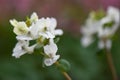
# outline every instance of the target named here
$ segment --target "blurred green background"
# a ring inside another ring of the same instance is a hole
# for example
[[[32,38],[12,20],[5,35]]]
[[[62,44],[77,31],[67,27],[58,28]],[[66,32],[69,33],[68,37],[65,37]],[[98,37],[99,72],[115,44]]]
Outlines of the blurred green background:
[[[83,48],[80,42],[80,36],[81,38],[80,29],[80,25],[82,25],[87,17],[88,13],[92,10],[96,10],[100,8],[102,8],[106,10],[108,6],[114,6],[118,8],[120,8],[120,0],[0,0],[0,54],[1,52],[0,59],[0,80],[65,80],[64,76],[63,76],[55,66],[47,67],[42,67],[42,58],[40,54],[36,53],[32,54],[33,55],[26,54],[19,59],[16,59],[10,55],[12,55],[12,50],[17,42],[15,38],[16,35],[13,32],[13,27],[10,25],[9,20],[15,18],[18,20],[25,20],[26,16],[31,16],[29,15],[33,12],[37,12],[38,13],[40,18],[43,17],[54,17],[57,19],[58,23],[58,28],[60,28],[64,30],[64,35],[63,35],[58,43],[59,51],[58,49],[58,54],[60,54],[62,59],[63,58],[69,61],[71,65],[71,70],[67,72],[72,78],[74,80],[112,80],[111,73],[108,67],[108,66],[105,53],[101,49],[101,52],[97,47],[97,40],[87,48]],[[120,31],[119,29],[116,35],[118,36],[113,40],[112,52],[112,55],[117,73],[119,78],[120,78]]]

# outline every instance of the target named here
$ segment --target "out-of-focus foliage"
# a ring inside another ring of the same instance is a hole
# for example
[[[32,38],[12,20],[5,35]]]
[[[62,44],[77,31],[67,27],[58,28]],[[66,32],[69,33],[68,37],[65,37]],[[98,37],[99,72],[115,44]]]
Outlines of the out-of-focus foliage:
[[[116,7],[120,7],[119,4],[119,0],[58,0],[18,0],[20,1],[14,0],[0,0],[0,51],[1,55],[0,56],[0,80],[65,80],[64,76],[59,71],[54,65],[50,67],[43,67],[42,64],[42,60],[41,56],[37,50],[34,54],[28,55],[30,54],[27,54],[23,56],[19,59],[15,59],[15,58],[11,56],[12,52],[12,50],[14,47],[16,43],[15,36],[16,35],[12,32],[13,28],[9,23],[9,19],[17,17],[19,19],[20,19],[26,15],[29,15],[31,12],[36,11],[39,15],[40,13],[40,17],[45,16],[53,17],[57,18],[58,22],[58,26],[62,28],[65,32],[58,43],[59,50],[57,53],[61,55],[61,57],[69,61],[71,65],[71,70],[67,72],[69,73],[73,80],[112,80],[111,73],[108,67],[107,61],[106,60],[106,56],[104,52],[104,50],[99,51],[97,47],[97,41],[87,48],[83,48],[80,42],[80,34],[79,32],[80,24],[84,22],[87,15],[89,11],[94,10],[101,7],[105,8],[110,5],[115,5]],[[118,30],[118,32],[113,40],[112,53],[112,55],[114,62],[118,75],[119,78],[120,76],[120,30]],[[98,6],[97,4],[102,4]],[[73,34],[78,34],[76,35],[78,36],[74,35]]]
[[[42,59],[40,54],[36,50],[36,53],[30,55],[28,54],[27,56],[27,54],[23,56],[19,59],[15,59],[14,57],[11,57],[12,51],[13,46],[14,48],[15,42],[16,42],[14,37],[15,37],[12,32],[12,29],[8,29],[12,26],[7,26],[7,25],[5,26],[9,28],[5,30],[3,27],[2,31],[7,34],[0,34],[2,37],[0,40],[1,43],[0,48],[1,53],[0,62],[0,80],[65,80],[65,78],[63,76],[55,66],[47,67],[42,67]],[[65,33],[64,35],[58,43],[59,47],[59,51],[58,52],[62,57],[62,58],[66,59],[70,62],[71,66],[71,70],[69,71],[68,71],[73,80],[111,80],[111,75],[106,61],[106,57],[104,51],[98,51],[100,50],[96,47],[97,45],[97,41],[96,39],[96,43],[91,44],[91,46],[87,48],[83,48],[81,45],[78,37],[75,37],[68,34],[70,33]],[[118,75],[119,77],[120,73],[120,35],[119,33],[117,34],[119,37],[115,38],[113,41],[112,53],[115,65]]]

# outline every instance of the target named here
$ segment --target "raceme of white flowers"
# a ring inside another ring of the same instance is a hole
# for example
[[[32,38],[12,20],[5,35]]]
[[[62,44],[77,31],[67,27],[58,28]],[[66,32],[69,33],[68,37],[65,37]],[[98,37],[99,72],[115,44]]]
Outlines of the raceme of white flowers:
[[[13,54],[11,55],[17,58],[21,58],[19,57],[27,53],[29,54],[33,53],[35,48],[39,45],[41,45],[43,47],[44,51],[44,54],[48,57],[45,57],[44,62],[45,65],[48,66],[49,66],[56,62],[60,57],[60,55],[56,55],[56,53],[58,49],[57,45],[55,44],[54,40],[56,36],[59,36],[63,34],[63,31],[60,29],[55,29],[57,25],[57,22],[55,18],[40,18],[40,20],[35,12],[34,11],[30,18],[26,18],[28,19],[25,21],[18,21],[14,19],[10,20],[11,25],[14,27],[13,32],[17,35],[16,38],[18,41],[14,49],[13,50]],[[35,41],[35,42],[31,44],[31,41]]]
[[[101,50],[102,49],[106,47],[108,49],[110,49],[112,45],[112,41],[111,39],[114,35],[118,28],[119,28],[120,24],[119,21],[120,21],[119,17],[120,19],[120,10],[114,7],[110,6],[110,8],[109,6],[106,13],[102,10],[101,10],[97,12],[91,12],[87,20],[86,21],[85,25],[83,26],[82,26],[81,30],[80,30],[83,36],[81,39],[81,44],[85,47],[89,46],[95,39],[94,36],[95,38],[95,34],[99,39],[98,46]]]

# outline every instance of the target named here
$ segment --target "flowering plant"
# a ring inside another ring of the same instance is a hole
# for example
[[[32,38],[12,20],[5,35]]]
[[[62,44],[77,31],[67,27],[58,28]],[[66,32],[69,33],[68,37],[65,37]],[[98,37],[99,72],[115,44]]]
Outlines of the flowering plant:
[[[118,80],[118,78],[113,62],[111,53],[112,43],[112,39],[114,36],[120,25],[119,21],[120,19],[120,10],[116,8],[111,6],[112,7],[108,7],[108,8],[107,12],[106,12],[102,10],[101,10],[97,12],[93,11],[95,12],[91,12],[87,20],[86,19],[86,24],[81,28],[81,32],[83,35],[82,39],[81,37],[81,42],[84,47],[88,47],[89,45],[95,41],[95,37],[99,38],[98,39],[98,47],[99,49],[103,49],[105,50],[108,63],[109,66],[112,74],[113,80]]]
[[[35,12],[34,12],[29,19],[28,17],[26,21],[18,21],[14,19],[12,20],[10,20],[11,25],[14,27],[13,32],[17,35],[16,38],[18,41],[14,49],[13,50],[13,54],[11,55],[17,58],[19,58],[23,55],[27,53],[29,54],[33,53],[35,49],[39,49],[41,48],[44,50],[40,52],[41,56],[42,54],[44,58],[44,62],[45,66],[50,66],[56,63],[57,67],[63,67],[64,71],[63,69],[62,71],[66,78],[68,78],[70,80],[70,78],[66,72],[64,68],[65,67],[66,69],[66,66],[60,66],[63,64],[61,63],[67,64],[67,68],[69,65],[69,63],[65,60],[61,59],[58,63],[58,60],[60,57],[61,56],[56,54],[58,49],[57,44],[56,46],[55,40],[56,36],[59,36],[63,34],[63,31],[60,29],[55,29],[57,25],[57,22],[55,18],[40,18],[40,20]]]
[[[112,38],[119,27],[119,16],[120,10],[116,8],[112,7],[109,7],[106,13],[102,10],[101,10],[97,12],[93,11],[95,12],[91,12],[87,20],[86,19],[86,24],[81,28],[81,32],[83,35],[82,39],[81,40],[82,45],[86,47],[90,45],[94,40],[94,35],[96,35],[99,39],[98,46],[101,50],[102,49],[106,46],[109,50],[111,48],[112,44],[111,38]]]

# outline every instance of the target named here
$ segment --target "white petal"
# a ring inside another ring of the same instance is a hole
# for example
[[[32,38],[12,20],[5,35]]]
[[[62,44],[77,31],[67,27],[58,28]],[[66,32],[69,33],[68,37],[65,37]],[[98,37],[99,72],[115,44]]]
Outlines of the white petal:
[[[50,44],[45,46],[44,45],[44,50],[45,54],[49,55],[53,54],[51,55],[55,55],[58,49],[57,46],[53,41],[53,39],[50,39]]]
[[[26,51],[22,48],[25,44],[28,45],[27,43],[23,41],[19,41],[16,45],[14,49],[13,48],[13,52],[12,56],[16,56],[14,57],[18,58],[27,52],[28,51]]]
[[[99,25],[97,25],[97,23],[93,23],[92,25],[89,25],[89,26],[84,26],[81,28],[81,30],[80,30],[82,34],[87,36],[91,36],[94,34],[98,31],[98,27]],[[95,25],[96,24],[96,25]]]
[[[14,26],[14,33],[18,35],[20,35],[27,34],[28,30],[28,28],[25,22],[18,22],[17,26]]]
[[[55,31],[55,35],[63,35],[63,31],[60,29],[56,29]]]
[[[15,34],[19,35],[26,34],[28,32],[28,28],[25,22],[21,21],[22,22],[19,22],[14,19],[12,20],[10,20],[11,25],[15,26],[14,27],[14,30],[13,30]]]
[[[114,7],[110,6],[109,8],[108,6],[107,15],[109,16],[113,18],[114,18],[115,21],[119,23],[120,19],[120,10]]]
[[[51,33],[47,31],[46,34],[48,37],[45,38],[54,38],[55,36]]]
[[[55,18],[46,18],[46,25],[49,29],[50,30],[54,30],[56,28],[57,24],[57,22]]]
[[[22,42],[18,42],[13,50],[13,52],[15,52],[22,49],[22,48],[20,47],[24,45],[20,43]]]
[[[102,27],[104,26],[101,26],[98,31],[98,37],[101,38],[107,38],[113,35],[114,33],[113,29],[108,27],[104,28]]]
[[[112,44],[111,40],[107,40],[106,43],[106,47],[107,49],[111,49]]]
[[[14,19],[12,20],[10,20],[11,25],[15,27],[16,25],[17,27],[18,21]]]
[[[17,40],[32,40],[32,37],[27,35],[20,35],[16,36]]]
[[[85,36],[81,39],[81,43],[84,47],[88,47],[94,40],[93,40],[92,36]]]
[[[29,47],[26,47],[27,52],[29,53],[33,53],[35,48],[37,44],[35,44]]]
[[[35,12],[33,12],[30,18],[31,23],[32,22],[36,22],[38,19],[37,13]]]
[[[30,30],[29,30],[31,34],[32,37],[34,38],[38,38],[38,36],[39,26],[37,26],[34,24],[33,23],[30,27]]]
[[[44,64],[47,66],[51,66],[53,63],[52,59],[51,58],[47,58],[44,60]]]
[[[101,19],[101,24],[103,24],[108,23],[112,21],[112,18],[108,16],[105,17]]]
[[[31,53],[35,50],[34,49],[37,44],[35,44],[29,47],[29,41],[20,40],[19,42],[18,40],[18,42],[13,50],[13,52],[12,56],[16,56],[14,57],[18,58],[26,53]]]
[[[27,52],[26,51],[22,50],[17,50],[17,52],[13,52],[12,56],[14,56],[16,58],[21,58],[19,57],[23,55]]]
[[[47,31],[46,33],[48,36],[48,38],[54,38],[56,36],[51,33]]]
[[[60,55],[56,55],[52,58],[45,58],[44,63],[46,66],[51,66],[53,64],[59,59]]]
[[[103,49],[105,46],[104,42],[101,40],[100,40],[98,44],[98,48],[101,49]]]
[[[99,49],[102,49],[106,47],[107,49],[111,49],[112,44],[111,40],[106,40],[106,42],[105,42],[102,40],[100,40],[98,45]]]
[[[48,32],[43,32],[39,33],[39,35],[48,39],[50,38],[54,38],[55,36],[51,33],[47,31]]]
[[[60,55],[56,55],[52,58],[53,62],[54,64],[60,57]]]
[[[45,26],[44,18],[41,19],[39,19],[34,25],[33,23],[31,27],[30,25],[30,31],[31,35],[35,38],[38,38],[39,37],[39,33],[42,32],[44,32]]]

